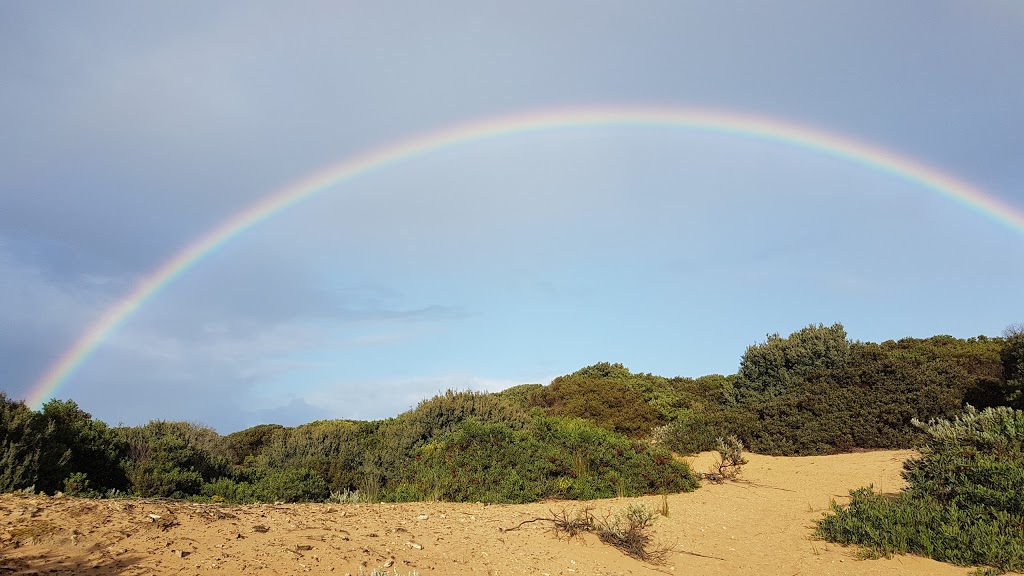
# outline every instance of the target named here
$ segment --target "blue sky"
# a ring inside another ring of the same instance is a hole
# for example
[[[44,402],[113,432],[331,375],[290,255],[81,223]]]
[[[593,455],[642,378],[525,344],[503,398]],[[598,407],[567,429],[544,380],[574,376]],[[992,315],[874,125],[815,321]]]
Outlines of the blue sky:
[[[266,421],[292,425],[320,418],[380,418],[394,415],[447,388],[492,390],[551,378],[603,360],[666,376],[735,372],[744,347],[809,324],[842,322],[853,339],[880,341],[907,336],[999,334],[1007,324],[1024,321],[1024,234],[921,187],[848,161],[777,143],[657,127],[592,127],[517,134],[421,155],[327,191],[231,241],[160,292],[105,341],[57,392],[109,423],[139,424],[155,418],[200,421],[227,432]],[[137,281],[205,232],[277,189],[361,152],[451,125],[503,115],[595,105],[710,107],[778,119],[873,143],[957,176],[1024,212],[1024,11],[1018,1],[780,2],[741,5],[717,2],[334,3],[330,2],[2,3],[0,19],[0,390],[20,399],[67,348]]]

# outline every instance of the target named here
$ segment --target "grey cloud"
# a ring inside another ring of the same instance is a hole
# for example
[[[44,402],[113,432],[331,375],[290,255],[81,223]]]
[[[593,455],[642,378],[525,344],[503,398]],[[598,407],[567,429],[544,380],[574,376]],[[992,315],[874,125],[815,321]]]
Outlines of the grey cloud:
[[[736,7],[674,2],[634,5],[564,4],[230,3],[186,2],[162,4],[5,4],[0,22],[0,71],[5,103],[0,115],[0,308],[0,364],[4,390],[20,391],[108,306],[188,243],[273,191],[351,155],[458,122],[531,109],[610,103],[704,105],[786,118],[891,147],[986,186],[1023,207],[1021,150],[1023,23],[982,8],[943,4],[924,22],[917,6],[888,3],[790,3]],[[572,274],[641,274],[648,257],[687,262],[678,275],[698,278],[719,296],[723,262],[765,264],[729,275],[728,294],[741,301],[771,266],[842,261],[867,286],[882,273],[899,285],[918,275],[942,285],[943,256],[916,256],[920,269],[880,258],[893,246],[925,252],[912,221],[930,216],[930,193],[917,196],[849,170],[829,180],[834,165],[718,139],[621,131],[561,132],[475,143],[402,162],[325,192],[226,243],[160,291],[103,346],[63,391],[110,419],[193,418],[235,427],[263,417],[315,415],[301,389],[260,406],[259,391],[285,374],[316,372],[300,352],[379,348],[424,337],[425,325],[450,326],[481,322],[532,287],[556,286],[567,306],[591,285],[571,280]],[[397,377],[386,395],[352,404],[353,415],[386,416],[410,407],[433,383]],[[992,237],[942,244],[945,255],[974,263]],[[792,319],[781,308],[776,317],[750,315],[752,324]],[[767,239],[789,234],[777,251]],[[339,399],[331,414],[348,414]],[[712,303],[719,314],[737,307]]]

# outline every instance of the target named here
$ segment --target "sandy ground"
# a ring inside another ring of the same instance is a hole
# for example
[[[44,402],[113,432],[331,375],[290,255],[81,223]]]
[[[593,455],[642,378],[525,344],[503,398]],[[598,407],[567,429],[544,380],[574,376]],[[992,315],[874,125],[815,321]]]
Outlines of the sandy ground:
[[[791,458],[751,455],[738,483],[707,484],[693,493],[668,496],[669,517],[659,517],[653,530],[659,542],[674,549],[664,565],[652,565],[630,558],[591,535],[569,541],[555,536],[548,522],[530,522],[515,530],[504,530],[531,519],[588,505],[576,502],[550,502],[517,506],[437,503],[389,504],[206,505],[147,500],[98,501],[60,497],[0,495],[0,576],[38,574],[124,575],[161,574],[368,574],[376,568],[403,575],[516,575],[749,574],[782,575],[840,574],[965,575],[970,570],[913,556],[858,561],[855,550],[813,539],[813,524],[833,499],[845,503],[849,489],[871,484],[885,493],[901,489],[900,463],[913,453],[905,451],[879,451],[832,456]],[[618,511],[637,500],[658,509],[661,497],[591,501],[596,515]],[[708,453],[689,459],[696,470],[706,470],[714,457]]]

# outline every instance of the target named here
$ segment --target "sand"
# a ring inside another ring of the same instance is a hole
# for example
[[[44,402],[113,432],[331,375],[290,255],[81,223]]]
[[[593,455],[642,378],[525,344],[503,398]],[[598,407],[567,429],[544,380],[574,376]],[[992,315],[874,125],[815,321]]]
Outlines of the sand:
[[[0,575],[57,574],[105,575],[180,574],[368,574],[375,568],[406,575],[516,575],[749,574],[966,575],[970,570],[911,555],[877,560],[858,560],[856,548],[835,545],[813,538],[813,525],[833,500],[844,502],[850,489],[872,484],[882,492],[897,492],[904,484],[899,475],[902,461],[914,453],[907,451],[876,451],[830,456],[789,458],[752,455],[737,482],[706,484],[695,492],[668,496],[669,516],[658,516],[653,531],[659,543],[674,548],[665,564],[653,565],[631,558],[589,534],[572,540],[557,537],[548,522],[529,522],[514,530],[506,530],[528,520],[592,505],[597,516],[618,511],[637,501],[658,509],[661,497],[623,498],[582,503],[557,501],[525,505],[454,504],[448,503],[372,504],[211,505],[151,500],[97,500],[12,494],[0,496]],[[696,470],[706,470],[714,455],[705,454],[689,459]]]

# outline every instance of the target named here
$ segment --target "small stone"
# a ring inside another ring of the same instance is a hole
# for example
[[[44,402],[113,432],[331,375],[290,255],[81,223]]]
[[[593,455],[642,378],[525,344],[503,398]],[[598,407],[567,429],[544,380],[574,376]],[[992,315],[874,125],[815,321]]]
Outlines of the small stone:
[[[423,550],[423,546],[422,545],[415,542],[409,541],[406,544],[410,547],[415,549],[418,550]]]
[[[262,533],[266,533],[270,531],[270,528],[266,526],[261,525],[257,525],[252,528],[253,532]]]
[[[180,558],[184,558],[191,554],[191,552],[182,550],[171,550],[172,554]]]
[[[418,520],[425,520],[429,519],[429,515],[425,514],[422,514],[417,517]]]

